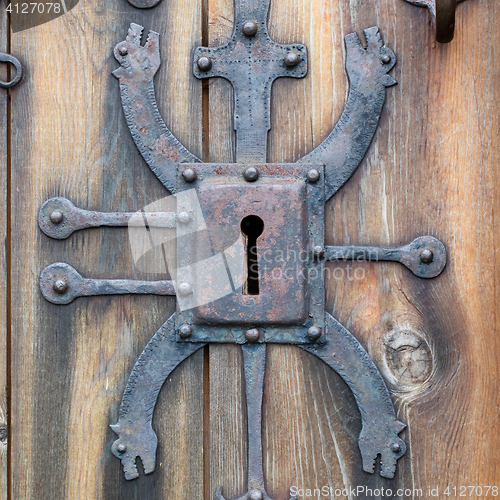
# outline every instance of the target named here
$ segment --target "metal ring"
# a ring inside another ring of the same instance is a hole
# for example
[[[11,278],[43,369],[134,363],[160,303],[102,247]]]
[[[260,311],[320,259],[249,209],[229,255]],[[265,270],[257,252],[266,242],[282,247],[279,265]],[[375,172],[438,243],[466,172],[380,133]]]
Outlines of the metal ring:
[[[5,88],[12,88],[17,85],[20,81],[22,77],[23,71],[22,66],[18,59],[8,54],[0,53],[0,62],[4,62],[13,64],[16,69],[16,74],[14,78],[9,82],[0,81],[0,87]]]
[[[457,4],[457,0],[435,0],[436,14],[436,40],[440,43],[448,43],[452,41],[454,36],[455,22],[455,13]]]

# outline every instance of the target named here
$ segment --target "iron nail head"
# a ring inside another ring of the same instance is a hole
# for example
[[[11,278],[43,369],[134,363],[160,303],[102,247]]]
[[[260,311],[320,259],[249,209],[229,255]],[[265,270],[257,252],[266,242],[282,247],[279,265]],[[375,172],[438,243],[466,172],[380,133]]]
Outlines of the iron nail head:
[[[431,263],[433,260],[434,256],[432,251],[428,249],[424,249],[420,254],[420,260],[424,263]]]
[[[300,63],[300,56],[298,53],[294,52],[289,52],[285,57],[285,64],[288,68],[292,68],[296,66]]]
[[[186,282],[183,282],[179,284],[178,288],[178,292],[180,295],[185,297],[190,295],[192,292],[192,288],[190,284]]]
[[[62,212],[58,210],[55,211],[50,214],[50,219],[53,224],[60,224],[62,221],[64,216]]]
[[[179,334],[181,338],[189,338],[192,334],[193,332],[191,326],[187,324],[184,324],[180,326],[179,330]]]
[[[68,287],[68,284],[66,280],[62,279],[58,279],[54,282],[53,286],[53,290],[57,293],[59,294],[63,294],[67,291]]]
[[[258,169],[254,167],[249,167],[244,170],[243,177],[249,182],[255,182],[258,178],[260,174]]]
[[[314,341],[318,340],[321,336],[321,329],[316,326],[313,326],[309,328],[307,332],[307,335],[310,340]]]
[[[179,212],[177,217],[178,221],[182,224],[188,224],[191,220],[191,215],[186,211],[182,211],[180,212]]]
[[[254,21],[246,21],[243,25],[242,30],[243,34],[248,37],[252,37],[256,35],[258,28],[258,24]]]
[[[259,329],[255,328],[251,329],[250,329],[245,332],[245,337],[247,341],[252,342],[256,342],[260,337],[260,333]]]
[[[323,258],[325,251],[324,247],[320,245],[318,245],[313,247],[313,254],[314,258],[320,259]]]
[[[381,56],[381,60],[383,64],[389,64],[391,61],[391,57],[389,55],[385,54]]]
[[[391,451],[394,451],[392,452],[397,453],[401,451],[401,447],[398,443],[394,443],[392,444],[391,445]]]
[[[121,453],[125,453],[127,449],[125,445],[123,444],[119,444],[117,447],[118,452]]]
[[[185,182],[190,183],[194,182],[197,178],[197,174],[195,170],[190,168],[186,168],[182,173],[183,179],[184,177]]]
[[[212,67],[212,61],[209,57],[203,56],[198,59],[197,64],[200,71],[204,72],[208,72]]]
[[[308,171],[307,175],[307,179],[309,182],[314,183],[318,181],[320,177],[320,175],[319,171],[315,169],[312,169]]]
[[[255,489],[250,492],[249,497],[250,500],[262,500],[263,498],[263,496],[262,491],[258,490],[259,489]]]
[[[128,51],[125,47],[121,47],[119,50],[119,51],[120,56],[124,56],[123,57],[128,55]]]

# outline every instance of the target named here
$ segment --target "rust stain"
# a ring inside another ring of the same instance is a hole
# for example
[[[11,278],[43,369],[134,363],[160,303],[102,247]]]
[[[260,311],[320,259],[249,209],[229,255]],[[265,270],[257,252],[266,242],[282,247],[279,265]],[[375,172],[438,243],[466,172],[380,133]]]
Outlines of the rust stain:
[[[166,158],[173,161],[177,161],[180,157],[178,149],[172,146],[169,146],[168,138],[164,134],[155,142],[153,150],[154,154],[160,159],[162,158]]]

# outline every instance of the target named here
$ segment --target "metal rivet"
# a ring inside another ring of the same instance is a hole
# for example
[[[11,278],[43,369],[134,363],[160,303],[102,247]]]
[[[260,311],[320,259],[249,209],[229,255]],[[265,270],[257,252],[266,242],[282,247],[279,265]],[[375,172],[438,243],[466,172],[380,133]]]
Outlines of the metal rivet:
[[[261,491],[256,489],[250,492],[249,497],[250,500],[261,500],[263,499],[263,495]]]
[[[243,174],[244,178],[249,182],[253,182],[257,180],[260,174],[258,169],[254,167],[250,167],[246,168]]]
[[[186,282],[182,282],[184,283],[180,283],[177,290],[180,295],[183,296],[187,296],[191,294],[192,293],[192,289],[190,284]]]
[[[200,71],[207,72],[212,68],[212,60],[205,56],[203,56],[198,59],[197,64]]]
[[[424,249],[421,253],[420,256],[420,260],[424,263],[430,263],[432,262],[434,257],[433,252],[428,249]]]
[[[182,175],[184,179],[187,183],[191,183],[197,180],[197,174],[195,170],[190,168],[186,168],[182,173]]]
[[[249,37],[253,37],[257,33],[258,27],[257,23],[253,21],[248,21],[243,24],[242,31],[245,36]]]
[[[190,222],[191,220],[191,215],[186,211],[182,211],[178,213],[177,220],[182,224],[186,224]]]
[[[289,52],[285,57],[285,64],[289,69],[298,65],[300,61],[300,55],[294,52]]]
[[[259,329],[255,328],[251,329],[250,329],[245,332],[245,337],[247,341],[252,342],[256,342],[260,337],[260,333]]]
[[[307,335],[309,339],[314,341],[319,339],[321,336],[321,329],[315,326],[313,326],[309,328],[307,332]]]
[[[401,446],[397,443],[392,443],[390,449],[391,447],[391,451],[394,451],[392,452],[397,453],[401,451]]]
[[[308,171],[307,175],[307,179],[309,182],[314,183],[318,181],[320,177],[320,175],[319,171],[315,169],[312,169]]]
[[[391,61],[391,57],[389,55],[385,54],[386,55],[382,55],[381,60],[383,64],[389,64]]]
[[[125,445],[123,444],[119,444],[117,447],[118,452],[121,453],[127,452],[126,451],[127,449]]]
[[[53,285],[53,289],[56,293],[61,294],[65,293],[68,289],[68,285],[66,281],[62,279],[59,279],[55,281]]]
[[[313,249],[312,248],[314,258],[320,259],[323,258],[325,251],[324,247],[317,245],[318,246],[314,246]]]
[[[59,224],[62,222],[63,218],[64,217],[62,212],[57,210],[53,212],[52,212],[50,216],[50,219],[53,224]]]
[[[184,324],[180,326],[179,330],[179,334],[181,338],[189,338],[192,334],[193,332],[191,326],[187,324]]]
[[[128,50],[124,47],[123,47],[119,49],[119,54],[122,56],[127,56],[128,54]]]

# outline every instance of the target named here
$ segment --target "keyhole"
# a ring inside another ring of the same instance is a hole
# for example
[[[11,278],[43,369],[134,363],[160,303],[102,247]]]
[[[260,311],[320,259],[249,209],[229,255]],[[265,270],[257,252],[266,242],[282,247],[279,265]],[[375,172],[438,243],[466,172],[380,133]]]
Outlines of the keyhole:
[[[245,237],[246,247],[246,281],[243,290],[243,294],[248,295],[259,295],[259,274],[258,263],[257,240],[262,233],[264,228],[264,223],[262,219],[255,215],[250,215],[242,219],[241,226],[241,231]]]

